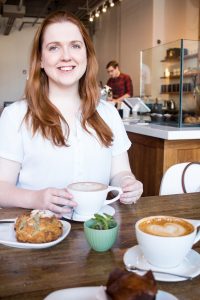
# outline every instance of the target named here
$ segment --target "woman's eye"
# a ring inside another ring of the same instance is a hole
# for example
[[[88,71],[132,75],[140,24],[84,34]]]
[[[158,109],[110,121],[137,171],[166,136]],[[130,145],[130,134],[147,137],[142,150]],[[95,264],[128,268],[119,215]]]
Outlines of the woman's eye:
[[[58,46],[51,46],[48,48],[50,49],[48,50],[53,52],[58,50]]]
[[[74,44],[71,46],[75,49],[80,49],[81,47],[81,45],[79,44]]]

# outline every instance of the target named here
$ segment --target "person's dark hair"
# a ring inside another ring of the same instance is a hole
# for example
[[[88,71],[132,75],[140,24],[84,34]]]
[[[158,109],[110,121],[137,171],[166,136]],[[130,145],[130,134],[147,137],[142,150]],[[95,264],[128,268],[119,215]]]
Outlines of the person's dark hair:
[[[113,60],[107,63],[109,64],[106,65],[106,69],[110,68],[108,67],[113,67],[114,68],[119,67],[119,65],[117,61]]]
[[[102,144],[109,148],[113,140],[113,134],[111,130],[98,113],[96,109],[98,104],[100,94],[97,79],[98,66],[93,45],[86,29],[79,19],[72,14],[66,11],[57,11],[48,16],[43,22],[36,33],[34,38],[30,60],[29,78],[28,78],[25,89],[25,95],[28,105],[28,109],[25,118],[26,123],[32,127],[33,136],[37,131],[41,132],[42,136],[52,141],[57,146],[67,146],[67,142],[69,135],[69,126],[59,110],[51,102],[48,97],[49,88],[48,83],[48,78],[45,72],[41,67],[41,56],[43,39],[46,28],[52,24],[67,22],[71,22],[77,26],[82,36],[86,47],[87,57],[87,67],[85,73],[79,81],[79,94],[82,101],[82,117],[81,122],[82,126],[87,132],[91,133],[88,129],[88,125],[94,129]],[[66,127],[67,137],[64,136],[62,128],[63,123]]]

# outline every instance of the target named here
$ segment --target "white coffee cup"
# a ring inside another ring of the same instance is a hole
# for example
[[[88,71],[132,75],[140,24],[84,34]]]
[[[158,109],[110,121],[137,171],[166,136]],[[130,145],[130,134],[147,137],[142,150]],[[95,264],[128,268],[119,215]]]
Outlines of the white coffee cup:
[[[137,221],[135,225],[136,237],[139,245],[147,261],[151,264],[161,268],[170,268],[178,266],[181,263],[195,243],[200,240],[200,229],[197,234],[197,227],[200,226],[200,220],[192,220],[169,216],[152,216],[141,219]]]
[[[110,186],[108,186],[104,184],[96,182],[78,182],[70,184],[67,188],[68,190],[73,196],[73,200],[77,203],[77,205],[74,209],[75,212],[80,215],[86,216],[90,216],[100,211],[101,208],[106,205],[114,202],[117,201],[122,193],[122,189],[118,187]],[[110,192],[111,191],[118,191],[118,195],[112,199],[110,200],[106,200],[108,192]]]

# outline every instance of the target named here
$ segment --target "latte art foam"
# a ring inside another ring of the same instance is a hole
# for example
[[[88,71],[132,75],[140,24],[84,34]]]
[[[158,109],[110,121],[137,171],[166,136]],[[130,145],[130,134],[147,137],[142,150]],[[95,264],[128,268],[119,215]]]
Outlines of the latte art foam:
[[[107,189],[107,186],[103,184],[95,182],[79,182],[71,184],[67,187],[69,188],[77,191],[89,192],[94,191],[98,191]]]
[[[153,235],[167,237],[174,237],[183,236],[191,233],[195,230],[194,229],[193,225],[181,219],[175,218],[153,218],[145,221],[140,224],[139,225],[140,230],[141,230],[146,233]]]

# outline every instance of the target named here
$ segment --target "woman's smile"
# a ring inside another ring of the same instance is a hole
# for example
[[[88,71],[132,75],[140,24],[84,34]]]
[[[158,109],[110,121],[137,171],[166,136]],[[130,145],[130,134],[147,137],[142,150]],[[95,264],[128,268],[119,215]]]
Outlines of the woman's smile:
[[[57,68],[62,71],[68,72],[74,69],[76,67],[74,66],[62,66]]]

